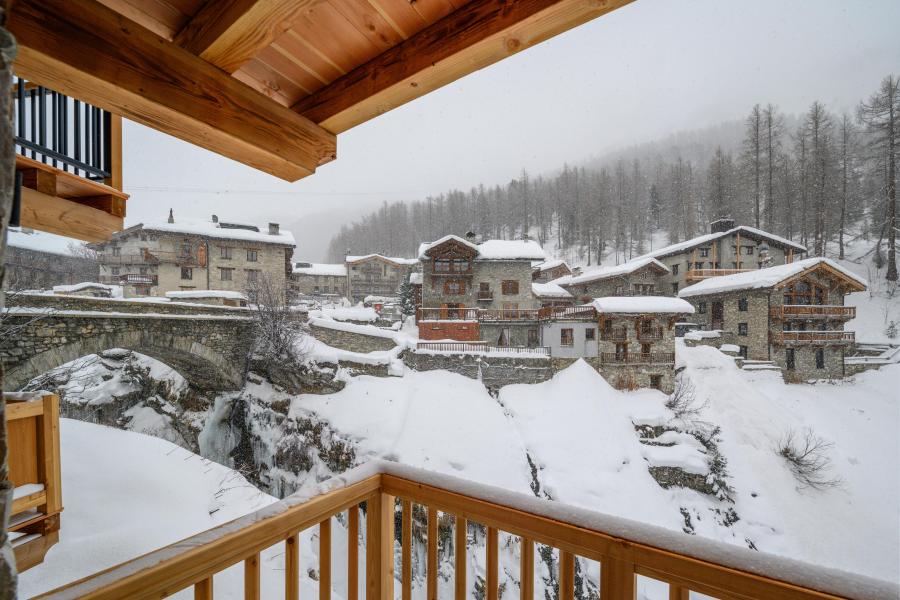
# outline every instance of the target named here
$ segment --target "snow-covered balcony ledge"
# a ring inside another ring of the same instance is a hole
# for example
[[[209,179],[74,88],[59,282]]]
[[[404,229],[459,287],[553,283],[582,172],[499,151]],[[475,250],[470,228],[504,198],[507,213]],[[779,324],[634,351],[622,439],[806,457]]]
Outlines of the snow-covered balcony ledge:
[[[670,598],[684,599],[693,591],[723,598],[815,599],[846,598],[873,600],[896,599],[900,589],[896,584],[607,515],[397,463],[374,460],[318,485],[315,494],[295,494],[250,514],[38,597],[57,600],[65,598],[162,598],[194,585],[195,598],[213,598],[212,575],[241,562],[245,563],[244,598],[259,598],[259,552],[271,546],[285,542],[285,598],[296,600],[299,595],[299,532],[318,525],[321,562],[319,566],[320,600],[331,598],[331,517],[347,510],[348,536],[360,543],[347,545],[348,600],[357,600],[359,551],[365,552],[365,600],[386,600],[394,597],[394,527],[396,510],[401,510],[400,581],[402,600],[411,599],[412,504],[424,505],[428,514],[427,556],[429,597],[437,597],[438,512],[455,515],[456,599],[465,599],[465,525],[469,520],[487,526],[487,567],[485,593],[488,600],[498,599],[498,533],[502,531],[520,537],[522,584],[520,588],[522,600],[534,599],[534,543],[545,544],[559,549],[560,600],[573,600],[576,556],[601,562],[601,597],[605,600],[634,599],[637,574],[669,583]],[[366,509],[362,518],[358,507],[365,501]],[[361,521],[366,535],[358,535]]]

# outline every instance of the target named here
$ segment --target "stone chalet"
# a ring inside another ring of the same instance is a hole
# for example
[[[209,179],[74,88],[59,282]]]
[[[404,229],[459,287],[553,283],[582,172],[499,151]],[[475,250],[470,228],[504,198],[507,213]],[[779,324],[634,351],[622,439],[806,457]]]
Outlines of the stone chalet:
[[[577,275],[571,275],[557,279],[552,282],[568,291],[579,303],[589,303],[593,298],[611,296],[647,296],[660,294],[656,282],[661,276],[669,274],[669,268],[656,259],[649,257],[634,260],[615,266],[595,268]]]
[[[416,269],[419,263],[418,259],[413,259],[385,256],[378,254],[370,254],[361,256],[349,255],[345,257],[347,276],[347,295],[354,303],[363,301],[367,296],[396,297],[402,282],[407,278],[408,274]]]
[[[710,233],[652,251],[629,262],[655,259],[668,268],[668,273],[660,273],[655,282],[655,291],[676,297],[680,289],[711,277],[715,277],[790,263],[807,252],[804,246],[770,233],[746,226],[736,226],[733,219],[721,219],[710,224]]]
[[[539,331],[537,316],[539,302],[532,292],[532,262],[545,260],[544,250],[536,242],[528,240],[488,240],[478,243],[453,235],[448,235],[434,242],[420,245],[419,256],[422,266],[421,307],[418,312],[420,338],[424,340],[450,339],[464,341],[482,340],[497,346],[539,346]]]
[[[293,234],[281,230],[276,222],[262,230],[256,225],[220,221],[214,214],[210,220],[175,218],[170,210],[168,221],[142,223],[113,234],[111,240],[91,246],[100,253],[100,282],[122,285],[126,296],[162,296],[171,291],[217,290],[241,292],[251,297],[264,276],[277,293],[285,294],[292,269],[291,259],[295,245]]]
[[[556,307],[565,307],[574,306],[574,297],[570,292],[557,284],[552,282],[543,283],[533,282],[531,287],[533,294],[540,304],[541,308]]]
[[[343,264],[331,264],[300,262],[296,262],[293,267],[289,285],[289,294],[292,299],[301,296],[327,296],[334,295],[338,297],[347,297],[347,266]]]
[[[537,264],[533,266],[532,277],[535,282],[542,283],[546,283],[565,276],[572,275],[574,271],[565,261],[558,259],[552,259]]]
[[[855,343],[854,332],[844,330],[844,324],[855,316],[855,308],[843,305],[845,294],[866,290],[866,281],[829,259],[816,257],[764,269],[708,279],[684,289],[678,294],[696,307],[694,319],[703,329],[719,331],[720,336],[703,339],[715,345],[734,344],[740,348],[740,355],[745,359],[771,361],[783,369],[787,382],[815,378],[838,378],[844,376],[844,357],[846,349]]]

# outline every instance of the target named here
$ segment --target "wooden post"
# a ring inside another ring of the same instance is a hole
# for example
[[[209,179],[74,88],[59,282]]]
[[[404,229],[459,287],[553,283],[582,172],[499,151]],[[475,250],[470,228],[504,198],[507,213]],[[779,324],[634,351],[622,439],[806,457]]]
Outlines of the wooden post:
[[[486,600],[498,600],[498,588],[499,584],[498,577],[498,530],[493,527],[488,527],[487,532],[487,546],[486,550],[487,554],[486,579]]]
[[[457,515],[455,526],[455,600],[467,600],[467,568],[466,564],[467,546],[467,521],[465,517]]]
[[[520,600],[534,600],[534,544],[532,540],[523,536],[520,540]]]
[[[358,589],[359,585],[358,572],[359,530],[359,509],[358,505],[353,505],[348,510],[347,571],[347,600],[358,600]]]
[[[427,570],[427,600],[437,600],[438,596],[437,582],[438,560],[437,551],[438,525],[437,521],[438,513],[437,509],[432,507],[427,507]]]
[[[194,600],[213,600],[213,580],[211,576],[195,584],[194,589]]]
[[[366,577],[367,585],[366,600],[393,600],[393,543],[394,521],[394,496],[378,492],[367,500],[366,533]]]
[[[244,560],[244,596],[245,600],[260,600],[260,555],[258,552]]]
[[[122,168],[123,153],[122,134],[122,116],[110,113],[110,147],[109,151],[110,163],[107,167],[111,175],[103,181],[105,184],[117,190],[122,191],[123,187]]]
[[[574,600],[574,556],[571,552],[560,550],[559,577],[559,600]]]
[[[40,429],[38,444],[40,454],[38,458],[39,478],[44,483],[47,502],[45,508],[45,514],[53,514],[62,510],[60,453],[59,440],[59,411],[58,396],[51,394],[42,397],[43,404],[42,425]]]
[[[401,600],[411,600],[412,562],[411,554],[412,538],[412,503],[408,500],[402,500],[402,506],[401,541],[402,545],[401,554],[402,554],[401,577]]]
[[[299,600],[299,555],[300,535],[299,532],[288,537],[285,543],[285,600]]]
[[[601,590],[600,597],[605,600],[636,600],[636,592],[634,564],[629,562],[613,558],[605,558],[601,564]]]
[[[669,584],[669,600],[690,600],[690,590],[681,586],[674,584]]]
[[[331,516],[319,523],[319,600],[330,600],[331,596]]]

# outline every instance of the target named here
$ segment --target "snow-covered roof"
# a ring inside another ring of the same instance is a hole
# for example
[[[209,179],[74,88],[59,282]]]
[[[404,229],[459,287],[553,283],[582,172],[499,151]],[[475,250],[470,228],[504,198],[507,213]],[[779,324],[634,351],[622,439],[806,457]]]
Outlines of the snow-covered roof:
[[[741,233],[765,239],[772,243],[803,252],[807,252],[806,247],[785,238],[748,226],[739,226],[726,231],[703,235],[658,249],[645,254],[633,260],[645,259],[649,257],[660,258],[685,251],[690,249],[736,233]]]
[[[258,226],[249,224],[241,225],[243,227],[252,227],[257,230],[241,228],[229,227],[227,222],[215,222],[211,220],[179,217],[175,217],[174,222],[170,224],[166,221],[149,221],[128,229],[142,228],[147,231],[204,236],[214,238],[296,246],[293,234],[289,231],[282,229],[276,234],[268,234],[268,226]]]
[[[394,257],[390,257],[379,254],[369,254],[365,255],[347,255],[345,258],[346,263],[352,263],[366,260],[374,258],[378,258],[400,265],[411,265],[418,264],[418,259],[412,258]]]
[[[789,278],[820,265],[827,265],[858,284],[864,289],[867,287],[867,281],[830,259],[822,257],[813,257],[782,265],[707,279],[682,289],[678,296],[683,298],[748,289],[758,289],[772,287]]]
[[[565,260],[559,259],[550,259],[537,264],[533,266],[533,270],[539,272],[549,270],[560,266],[564,266],[571,271],[571,269]]]
[[[410,273],[409,280],[410,284],[415,285],[422,285],[423,281],[423,276],[421,272],[418,271]]]
[[[346,276],[347,272],[345,264],[340,263],[336,264],[320,263],[297,263],[297,265],[303,264],[308,266],[294,266],[293,271],[294,274],[309,275],[339,276]]]
[[[73,256],[70,246],[85,247],[84,243],[75,239],[50,233],[23,228],[11,227],[8,231],[7,245],[12,247],[67,256]]]
[[[600,313],[652,313],[675,314],[691,314],[695,312],[692,305],[686,301],[679,298],[659,296],[611,296],[594,299],[591,305]]]
[[[618,265],[606,267],[598,267],[579,275],[568,275],[555,280],[552,282],[561,285],[572,285],[596,281],[629,274],[646,267],[652,265],[668,273],[669,268],[655,258],[649,257],[645,257],[629,261]]]
[[[236,291],[216,290],[196,290],[194,291],[170,291],[165,294],[167,298],[174,299],[181,299],[220,298],[242,300],[247,300],[247,297],[242,293]]]
[[[518,260],[541,261],[545,260],[546,255],[542,247],[536,242],[532,240],[487,240],[479,244],[475,244],[458,236],[450,234],[443,237],[433,242],[419,244],[418,255],[420,260],[426,260],[428,251],[448,241],[452,240],[473,249],[477,252],[476,260]]]
[[[572,298],[572,295],[562,287],[552,282],[544,283],[532,282],[532,288],[533,294],[538,297],[547,298]]]
[[[93,282],[82,282],[77,284],[67,285],[61,285],[53,286],[52,290],[55,293],[62,294],[75,292],[87,289],[102,289],[112,293],[121,286],[116,286]]]

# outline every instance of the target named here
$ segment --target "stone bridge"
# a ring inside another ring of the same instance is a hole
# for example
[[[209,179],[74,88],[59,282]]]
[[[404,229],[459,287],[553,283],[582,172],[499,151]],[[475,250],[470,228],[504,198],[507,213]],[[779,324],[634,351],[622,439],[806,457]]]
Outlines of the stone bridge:
[[[18,294],[8,297],[0,328],[0,357],[5,369],[3,384],[5,390],[17,390],[39,375],[80,357],[113,348],[126,348],[152,357],[174,368],[194,387],[201,390],[223,391],[239,389],[243,383],[254,338],[254,323],[250,309],[177,302],[153,302],[68,296]]]

